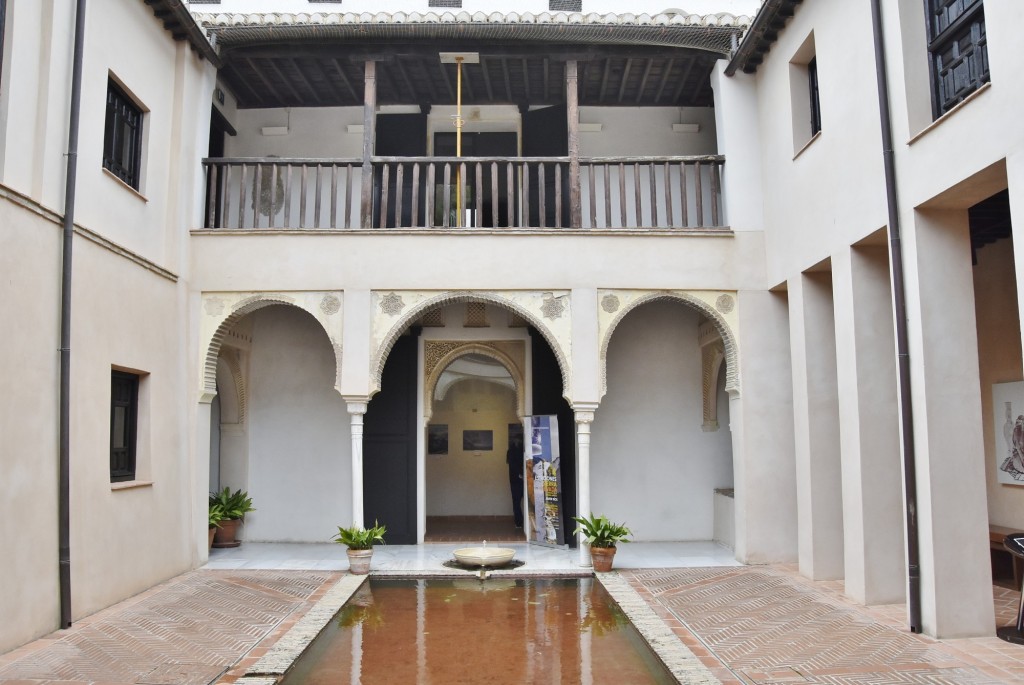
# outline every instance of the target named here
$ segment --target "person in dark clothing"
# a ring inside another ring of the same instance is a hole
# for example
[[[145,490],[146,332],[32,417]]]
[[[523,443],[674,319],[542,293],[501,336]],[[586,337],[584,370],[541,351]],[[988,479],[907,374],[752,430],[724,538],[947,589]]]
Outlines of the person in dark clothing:
[[[522,435],[511,435],[506,457],[513,507],[513,512],[516,528],[522,528],[524,523],[522,505],[524,492],[523,469],[523,460],[524,456]]]

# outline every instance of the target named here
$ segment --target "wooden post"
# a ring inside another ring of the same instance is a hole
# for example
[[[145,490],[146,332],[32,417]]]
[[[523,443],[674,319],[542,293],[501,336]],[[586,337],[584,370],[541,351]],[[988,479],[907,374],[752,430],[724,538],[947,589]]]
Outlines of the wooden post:
[[[578,229],[582,226],[581,190],[580,185],[579,148],[579,117],[577,60],[567,60],[566,65],[566,94],[568,125],[568,140],[570,201],[570,222],[571,228]]]
[[[372,203],[373,169],[371,160],[375,136],[376,108],[377,95],[376,90],[376,61],[369,60],[365,62],[363,130],[361,203],[360,207],[362,228],[372,228]],[[386,211],[383,206],[381,211]]]

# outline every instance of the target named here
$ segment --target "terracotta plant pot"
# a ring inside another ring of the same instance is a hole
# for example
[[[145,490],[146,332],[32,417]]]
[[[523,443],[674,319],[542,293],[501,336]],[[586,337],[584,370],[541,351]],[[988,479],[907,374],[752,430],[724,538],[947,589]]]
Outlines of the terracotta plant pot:
[[[209,544],[208,549],[212,548],[217,527],[215,526],[209,526]]]
[[[348,549],[347,551],[350,567],[350,573],[361,575],[369,574],[371,559],[373,553],[372,549]]]
[[[615,547],[591,547],[590,550],[593,568],[595,572],[607,572],[611,570],[616,549]]]
[[[220,527],[215,529],[214,541],[212,546],[217,548],[238,547],[241,543],[236,538],[238,528],[242,522],[240,519],[225,519],[220,522]]]

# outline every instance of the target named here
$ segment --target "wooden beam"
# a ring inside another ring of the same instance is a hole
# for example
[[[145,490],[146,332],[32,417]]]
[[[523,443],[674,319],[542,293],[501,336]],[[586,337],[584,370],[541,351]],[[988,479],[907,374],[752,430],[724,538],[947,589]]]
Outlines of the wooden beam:
[[[675,90],[670,104],[674,105],[678,103],[679,98],[684,88],[695,63],[696,59],[691,59],[686,64],[684,68],[678,84]]]
[[[646,64],[640,84],[638,88],[635,100],[636,104],[640,102],[646,87],[647,83],[654,61],[653,59],[647,59]]]
[[[340,78],[344,85],[351,95],[353,103],[358,103],[360,100],[359,96],[352,84],[346,75],[343,67],[337,59],[332,59],[331,62],[337,71]]]
[[[521,61],[523,71],[524,87],[524,99],[528,102],[530,98],[530,89],[529,67],[528,60],[525,56]]]
[[[402,64],[402,59],[395,59],[393,63],[404,81],[410,92],[417,101],[419,100],[418,93],[413,83],[410,79]]]
[[[296,102],[301,102],[302,98],[292,85],[290,81],[288,80],[277,66],[275,60],[268,60],[267,62],[268,68],[274,72],[281,80],[294,97]]]
[[[302,70],[294,59],[289,60],[289,62],[296,71],[297,77],[310,92],[317,103],[317,105],[322,105],[322,100],[317,91],[304,75]]]
[[[316,60],[310,61],[310,69],[315,71],[320,80],[324,82],[326,88],[330,93],[332,98],[339,102],[344,102],[344,93],[339,90],[331,81],[323,66],[323,64]]]
[[[608,84],[610,68],[610,58],[607,58],[604,63],[600,89],[598,97],[598,104],[600,105],[604,103],[607,86]]]
[[[251,85],[249,80],[241,77],[234,65],[228,65],[226,68],[225,80],[233,86],[234,86],[237,94],[238,86],[241,85],[262,105],[265,101],[256,89]]]
[[[456,98],[453,86],[450,78],[448,74],[447,65],[443,63],[439,63],[441,72],[444,79],[451,103],[455,103]]]
[[[480,59],[480,66],[483,76],[486,88],[489,103],[494,101],[492,85],[489,73],[489,65],[486,58],[482,57]]]
[[[674,58],[670,58],[667,63],[664,69],[657,93],[654,100],[654,104],[657,105],[661,98],[671,72],[674,66],[675,60]]]
[[[628,83],[628,79],[632,64],[632,58],[627,58],[625,64],[620,84],[618,95],[618,102],[622,103],[626,87]]]
[[[281,104],[285,101],[270,82],[264,75],[261,69],[257,68],[255,64],[250,59],[246,59],[245,62],[249,67],[264,84],[266,88],[276,101],[274,104]]]
[[[550,60],[546,56],[543,60],[543,86],[544,90],[542,96],[542,100],[546,100],[548,98],[550,90],[549,82],[550,78],[549,68]]]
[[[510,72],[507,59],[503,57],[500,59],[504,78],[507,102],[511,103],[515,102],[512,95]]]

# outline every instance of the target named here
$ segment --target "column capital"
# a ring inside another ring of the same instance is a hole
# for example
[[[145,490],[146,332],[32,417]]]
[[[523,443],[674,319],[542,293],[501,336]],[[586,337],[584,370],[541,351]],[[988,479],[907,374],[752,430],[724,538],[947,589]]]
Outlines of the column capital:
[[[578,402],[573,405],[575,420],[576,424],[589,424],[594,421],[596,409],[598,408],[598,403],[588,403]]]
[[[368,405],[368,399],[364,397],[345,397],[343,398],[346,402],[348,413],[354,415],[362,415],[366,413]]]

